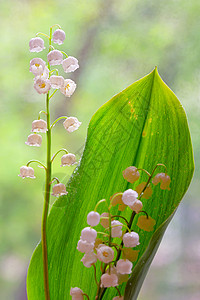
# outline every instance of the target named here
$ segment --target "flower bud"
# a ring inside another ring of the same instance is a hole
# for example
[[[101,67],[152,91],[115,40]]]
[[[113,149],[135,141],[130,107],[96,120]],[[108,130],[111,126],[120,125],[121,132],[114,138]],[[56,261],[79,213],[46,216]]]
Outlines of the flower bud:
[[[84,294],[82,290],[80,288],[76,287],[75,288],[71,288],[70,292],[70,296],[72,296],[72,300],[83,300],[84,298],[83,294]]]
[[[70,133],[78,129],[81,124],[76,117],[68,117],[63,123],[64,128]]]
[[[105,218],[104,217],[108,219],[101,219],[100,223],[104,228],[108,228],[109,226],[109,213],[103,212],[105,213],[102,213],[100,217],[103,218],[101,217]]]
[[[58,29],[54,31],[52,41],[53,39],[53,42],[59,45],[63,44],[63,43],[65,39],[65,32],[63,30],[59,29]]]
[[[64,155],[61,157],[61,167],[64,166],[68,166],[72,165],[76,163],[76,158],[74,154],[69,153]]]
[[[131,209],[132,210],[136,212],[136,213],[140,213],[138,212],[141,211],[143,207],[143,205],[141,201],[137,199],[136,200],[132,205],[129,205],[129,206]]]
[[[102,275],[101,278],[101,287],[114,287],[118,285],[118,279],[117,275],[114,274],[110,274],[110,275],[106,273]]]
[[[92,253],[86,253],[81,260],[84,266],[88,268],[89,268],[93,265],[91,264],[95,264],[97,260],[97,255],[95,253],[91,252]]]
[[[42,136],[38,134],[30,134],[27,139],[27,142],[24,143],[30,146],[35,146],[40,147],[42,142]]]
[[[88,225],[93,226],[97,226],[99,224],[100,220],[100,214],[97,212],[92,211],[88,213],[87,217],[87,221]]]
[[[117,272],[121,274],[130,274],[131,272],[132,266],[133,266],[131,262],[127,259],[119,259],[121,260],[117,261],[116,268],[117,268]]]
[[[97,258],[101,261],[105,263],[109,263],[109,262],[113,261],[114,257],[114,250],[110,247],[103,244],[100,244],[97,249]]]
[[[34,120],[32,123],[32,132],[46,132],[47,130],[47,122],[45,120],[41,119],[37,120]]]
[[[123,171],[123,175],[124,179],[126,179],[128,182],[133,183],[138,180],[140,176],[139,172],[138,172],[136,167],[132,166],[131,166],[127,168]]]
[[[73,72],[77,69],[79,68],[78,60],[74,57],[70,56],[69,57],[63,60],[62,64],[64,72],[68,73],[69,72]]]
[[[82,240],[86,240],[87,242],[92,243],[94,242],[97,236],[97,233],[95,229],[88,227],[84,228],[81,232],[81,238]]]
[[[22,166],[21,168],[20,166],[20,174],[18,176],[22,177],[24,179],[26,177],[33,178],[33,179],[35,178],[34,173],[34,169],[31,167],[26,166]]]
[[[116,220],[113,220],[111,223],[111,229],[112,227],[111,232],[111,234],[112,238],[117,237],[121,237],[122,235],[122,225],[124,225],[120,222]]]
[[[89,253],[93,250],[94,246],[94,243],[91,243],[84,240],[80,239],[78,242],[77,248],[79,252],[85,253]]]
[[[44,48],[45,50],[44,43],[44,42],[42,38],[38,37],[34,38],[32,38],[29,43],[30,52],[39,52],[43,50]]]
[[[139,237],[138,233],[134,232],[128,233],[130,232],[126,233],[125,233],[123,237],[123,242],[125,247],[137,247],[135,246],[139,245]]]
[[[52,50],[54,51],[50,51],[47,56],[47,59],[50,65],[60,65],[62,63],[63,59],[63,55],[61,51],[57,50]]]
[[[169,186],[171,181],[170,177],[165,173],[159,173],[152,179],[152,183],[155,185],[158,185],[156,184],[161,183],[160,186],[160,188],[164,190],[166,189],[170,190]]]
[[[133,205],[133,204],[136,200],[138,196],[137,192],[131,189],[129,189],[125,191],[122,196],[122,202],[123,200],[124,204],[129,205]]]
[[[34,87],[36,91],[40,94],[44,94],[49,93],[47,92],[51,89],[51,85],[49,80],[45,79],[41,78],[43,77],[39,77],[35,80],[34,85]]]
[[[50,78],[51,87],[54,89],[58,89],[62,87],[64,84],[64,78],[62,76],[52,75]]]
[[[64,184],[60,183],[56,184],[55,184],[52,189],[53,193],[51,194],[56,197],[60,196],[65,195],[69,192],[66,191],[66,188]]]
[[[40,58],[33,58],[30,62],[30,66],[29,71],[33,73],[36,76],[40,75],[44,72],[45,66],[45,61],[44,61]]]
[[[76,88],[76,85],[74,81],[70,79],[66,79],[65,81],[64,79],[64,84],[60,89],[61,93],[65,95],[66,97],[70,97],[74,92]]]

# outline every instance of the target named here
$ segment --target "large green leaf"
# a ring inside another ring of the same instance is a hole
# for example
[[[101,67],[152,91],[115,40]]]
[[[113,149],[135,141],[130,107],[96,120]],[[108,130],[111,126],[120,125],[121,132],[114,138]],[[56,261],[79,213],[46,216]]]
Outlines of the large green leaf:
[[[153,232],[145,232],[136,226],[137,216],[134,220],[133,227],[140,235],[139,255],[138,260],[134,265],[133,272],[136,272],[137,280],[131,278],[134,288],[137,292],[133,292],[130,283],[126,288],[126,299],[136,299],[140,287],[167,225],[173,213],[177,207],[188,187],[191,180],[194,168],[192,146],[185,113],[179,101],[173,93],[160,78],[156,68],[150,74],[135,83],[114,97],[99,109],[92,118],[88,130],[88,134],[84,152],[79,166],[75,171],[67,185],[68,195],[59,199],[52,208],[48,220],[48,247],[51,300],[63,300],[70,299],[69,293],[70,287],[77,286],[90,295],[90,300],[95,298],[96,288],[93,277],[93,270],[84,268],[80,260],[82,256],[76,249],[77,242],[82,228],[86,226],[86,214],[93,209],[98,200],[109,197],[116,192],[122,191],[135,186],[123,180],[122,171],[127,167],[131,165],[151,171],[156,163],[164,163],[172,180],[170,191],[163,191],[156,185],[152,198],[143,201],[144,209],[157,221]],[[28,295],[28,300],[44,300],[41,245],[40,243],[34,253],[30,264],[27,281]],[[115,293],[115,289],[108,289],[106,299],[110,300]],[[125,213],[126,218],[130,217],[131,212],[127,209]],[[146,175],[142,174],[140,182],[147,180]],[[144,259],[141,264],[142,254],[146,255]]]

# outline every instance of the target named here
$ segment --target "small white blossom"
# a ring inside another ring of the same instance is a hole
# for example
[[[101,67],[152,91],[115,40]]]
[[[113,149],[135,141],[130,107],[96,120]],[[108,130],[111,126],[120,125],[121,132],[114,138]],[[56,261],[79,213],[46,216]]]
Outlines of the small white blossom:
[[[37,120],[34,120],[32,123],[32,132],[46,132],[47,130],[47,122],[45,120],[41,119]]]
[[[97,258],[101,261],[105,263],[109,263],[109,262],[113,261],[114,257],[114,250],[110,247],[103,244],[100,244],[97,249]]]
[[[53,36],[53,42],[59,45],[63,44],[63,43],[65,39],[65,32],[63,30],[59,29],[58,29],[54,31]]]
[[[103,212],[105,213],[102,213],[100,217],[103,218],[107,218],[105,219],[101,219],[100,223],[104,228],[108,228],[109,226],[109,213]]]
[[[73,72],[77,69],[79,68],[78,60],[74,57],[70,56],[68,58],[64,59],[62,63],[63,69],[66,73]]]
[[[97,233],[95,229],[89,227],[85,227],[81,232],[81,238],[82,240],[86,240],[87,242],[92,243],[94,242],[97,236]]]
[[[75,117],[68,117],[63,123],[64,128],[70,133],[78,129],[82,123],[78,121],[79,120]]]
[[[76,85],[74,81],[70,79],[66,79],[65,81],[64,79],[64,84],[60,89],[61,93],[63,93],[66,97],[70,97],[74,92],[76,88]]]
[[[92,242],[88,242],[85,240],[80,239],[78,242],[77,247],[78,251],[84,253],[89,253],[93,250],[94,246],[94,242],[90,243]]]
[[[88,268],[89,268],[93,265],[91,264],[95,264],[97,260],[97,255],[95,253],[91,252],[90,253],[86,253],[81,260],[84,266]]]
[[[61,88],[64,84],[64,78],[62,76],[52,75],[50,78],[51,87],[55,89],[57,89]]]
[[[141,211],[143,207],[143,205],[141,201],[137,199],[136,200],[132,205],[129,205],[130,208],[137,213],[139,213],[139,211]]]
[[[49,77],[49,70],[47,66],[45,66],[43,71],[42,74],[38,75],[37,74],[34,80],[35,81],[40,78],[44,80],[47,80]]]
[[[29,71],[33,73],[36,76],[40,75],[44,72],[45,66],[45,61],[44,61],[40,58],[33,58],[30,62],[30,66]]]
[[[32,38],[29,43],[30,52],[39,52],[43,50],[44,48],[45,50],[44,43],[44,42],[42,38],[38,37],[34,38]]]
[[[47,56],[47,59],[50,65],[60,65],[62,63],[63,59],[63,55],[61,51],[57,50],[52,50],[54,51],[50,51]]]
[[[122,202],[123,200],[124,204],[129,205],[133,205],[136,200],[138,196],[138,193],[135,191],[131,189],[129,189],[125,191],[122,196]]]
[[[121,260],[117,261],[116,268],[117,268],[117,272],[121,274],[130,274],[131,272],[132,267],[132,263],[127,259],[119,259]]]
[[[135,247],[140,244],[139,241],[139,237],[138,233],[134,232],[129,233],[129,232],[125,234],[124,234],[123,238],[123,242],[125,247]]]
[[[32,178],[33,179],[35,178],[34,173],[34,169],[31,167],[26,166],[22,166],[21,168],[20,166],[20,174],[18,176],[22,177],[24,179],[26,177]]]
[[[83,294],[84,294],[82,290],[80,288],[76,287],[75,288],[71,288],[70,292],[70,296],[72,296],[72,300],[83,300],[84,298]]]
[[[65,195],[69,192],[66,191],[66,188],[64,184],[60,183],[56,184],[55,184],[52,189],[53,193],[51,194],[56,197],[60,196]]]
[[[64,166],[68,166],[72,165],[76,163],[76,156],[74,154],[70,153],[66,154],[61,157],[61,167]]]
[[[87,218],[87,223],[91,226],[97,226],[99,224],[100,220],[100,214],[98,212],[92,211],[88,213]]]
[[[27,142],[24,143],[30,146],[33,146],[40,147],[42,142],[42,136],[38,134],[30,134],[27,139]]]
[[[101,278],[101,287],[114,287],[118,285],[118,279],[117,275],[114,274],[110,274],[110,275],[106,273],[102,275]]]
[[[34,87],[39,94],[44,94],[49,93],[47,92],[51,89],[51,85],[49,80],[43,79],[41,77],[37,77],[39,78],[35,80]]]
[[[121,237],[122,235],[122,225],[124,225],[120,222],[116,220],[113,220],[111,223],[111,229],[112,227],[111,231],[111,235],[113,238],[116,237]]]

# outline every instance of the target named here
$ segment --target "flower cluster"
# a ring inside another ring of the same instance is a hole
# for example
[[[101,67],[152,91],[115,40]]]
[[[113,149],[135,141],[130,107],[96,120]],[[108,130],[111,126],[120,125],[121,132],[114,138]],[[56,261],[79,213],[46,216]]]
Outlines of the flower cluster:
[[[139,251],[140,239],[137,229],[133,230],[132,227],[133,220],[136,214],[139,214],[138,218],[137,227],[145,231],[153,231],[156,221],[149,216],[147,212],[143,210],[143,204],[141,200],[150,198],[153,192],[151,184],[157,185],[160,181],[161,185],[161,189],[169,189],[170,177],[165,173],[160,173],[153,177],[155,171],[158,166],[165,166],[158,163],[150,175],[146,170],[131,166],[123,171],[123,175],[124,179],[131,183],[136,182],[140,177],[140,170],[144,171],[149,177],[147,181],[139,184],[135,190],[129,189],[119,193],[115,193],[110,199],[109,205],[105,199],[98,202],[94,210],[88,213],[87,218],[87,223],[89,226],[82,229],[80,238],[77,245],[77,250],[84,254],[81,261],[86,268],[94,267],[95,281],[97,285],[97,293],[95,299],[99,299],[105,288],[115,287],[119,295],[113,298],[113,300],[124,299],[117,287],[122,283],[127,281],[132,271],[133,262],[137,260]],[[121,215],[115,215],[111,214],[111,209],[118,204],[118,210],[122,211],[127,208],[132,210],[130,221]],[[70,295],[72,296],[72,300],[79,299],[83,299],[83,294],[89,299],[88,295],[83,293],[83,291],[76,287],[71,289]],[[100,203],[106,203],[107,210],[100,214],[97,210]],[[101,275],[98,281],[96,275],[96,269],[100,265]],[[99,230],[92,228],[98,226]]]

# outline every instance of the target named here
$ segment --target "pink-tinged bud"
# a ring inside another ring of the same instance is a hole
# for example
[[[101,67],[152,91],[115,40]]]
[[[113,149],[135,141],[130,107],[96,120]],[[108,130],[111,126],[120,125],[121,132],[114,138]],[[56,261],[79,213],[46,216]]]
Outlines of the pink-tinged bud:
[[[80,288],[76,287],[75,288],[71,288],[70,292],[70,296],[72,296],[72,300],[83,300],[84,298],[83,294],[84,294],[82,290]]]
[[[122,196],[122,202],[123,200],[124,204],[129,205],[133,205],[133,204],[136,200],[138,196],[138,193],[135,191],[131,189],[129,189],[125,191]]]
[[[52,189],[53,193],[51,194],[56,197],[60,196],[65,195],[69,192],[66,191],[66,188],[64,184],[60,183],[56,184],[55,184]]]
[[[34,86],[35,90],[40,94],[44,94],[49,93],[47,92],[51,89],[51,85],[49,80],[44,79],[40,77],[38,77],[35,81]]]
[[[156,184],[161,183],[160,186],[160,188],[164,190],[166,189],[170,190],[169,186],[171,181],[170,177],[165,173],[159,173],[152,179],[152,183],[155,185],[158,185]]]
[[[97,234],[96,230],[92,229],[94,228],[87,227],[85,228],[81,231],[81,238],[82,240],[86,240],[87,242],[92,243],[94,242],[97,236]]]
[[[58,89],[62,87],[64,84],[64,78],[61,76],[52,75],[50,78],[51,87],[54,89]]]
[[[100,214],[97,212],[92,211],[88,213],[87,217],[87,221],[88,225],[93,226],[97,226],[99,224],[100,220]]]
[[[20,166],[20,174],[18,176],[22,177],[24,179],[26,177],[32,178],[33,179],[35,178],[34,173],[34,169],[31,167],[26,166],[22,166],[21,168]]]
[[[124,179],[126,179],[128,182],[133,183],[138,180],[140,176],[139,172],[138,172],[136,167],[132,166],[131,166],[127,168],[123,171],[123,175]]]
[[[121,237],[122,235],[122,225],[124,225],[120,222],[116,220],[113,220],[111,223],[111,234],[112,238],[117,237]]]
[[[69,72],[73,72],[77,69],[79,68],[78,60],[74,57],[70,56],[69,57],[63,60],[62,64],[64,72],[69,73]]]
[[[76,88],[76,85],[74,81],[70,79],[66,79],[64,82],[64,84],[60,89],[61,93],[63,93],[66,97],[70,97],[74,92]]]
[[[42,136],[38,134],[30,134],[27,139],[27,142],[24,143],[30,146],[33,146],[40,147],[42,142]]]
[[[114,257],[114,250],[110,247],[103,244],[100,244],[97,249],[97,258],[101,261],[105,263],[109,263],[109,262],[113,261]]]
[[[86,253],[81,260],[84,266],[88,268],[89,268],[93,265],[91,264],[95,264],[97,260],[97,255],[95,253],[91,252],[92,253]]]
[[[88,241],[80,239],[78,242],[77,247],[78,251],[84,253],[89,253],[93,250],[94,246],[94,243],[86,242]]]
[[[79,120],[75,117],[70,117],[66,119],[63,123],[64,128],[70,133],[78,129],[82,123],[78,121]]]
[[[44,61],[40,58],[33,58],[30,62],[30,66],[29,71],[33,73],[35,76],[42,75],[43,71],[44,73],[45,65],[45,61]]]
[[[50,65],[58,65],[62,64],[63,59],[63,55],[61,51],[57,50],[52,50],[54,51],[50,51],[47,56],[47,59]]]
[[[74,154],[69,153],[64,155],[61,157],[61,167],[64,166],[68,166],[72,165],[76,163],[76,158]]]
[[[132,209],[130,210],[132,210],[136,212],[137,213],[138,213],[142,210],[143,206],[142,202],[140,200],[136,199],[136,201],[131,205],[128,206]]]
[[[45,120],[41,119],[37,120],[34,120],[32,123],[32,132],[43,132],[43,133],[47,131],[47,122]]]
[[[34,38],[32,38],[29,43],[30,52],[39,52],[43,50],[44,48],[45,50],[44,43],[44,42],[42,38],[38,37]]]
[[[63,44],[63,43],[65,39],[65,32],[63,30],[59,29],[55,30],[53,34],[53,38],[52,38],[54,43],[58,44],[59,45]]]
[[[135,247],[140,244],[139,241],[139,237],[138,233],[134,232],[130,232],[132,233],[128,233],[124,234],[123,239],[124,246],[128,248],[128,247],[133,248],[131,247]]]
[[[102,275],[101,278],[101,287],[114,287],[118,285],[118,279],[117,275],[114,274],[110,274],[110,275],[106,273]]]
[[[117,268],[117,272],[121,274],[130,274],[131,272],[132,266],[133,266],[131,262],[127,259],[119,259],[121,260],[117,261],[116,268]]]

